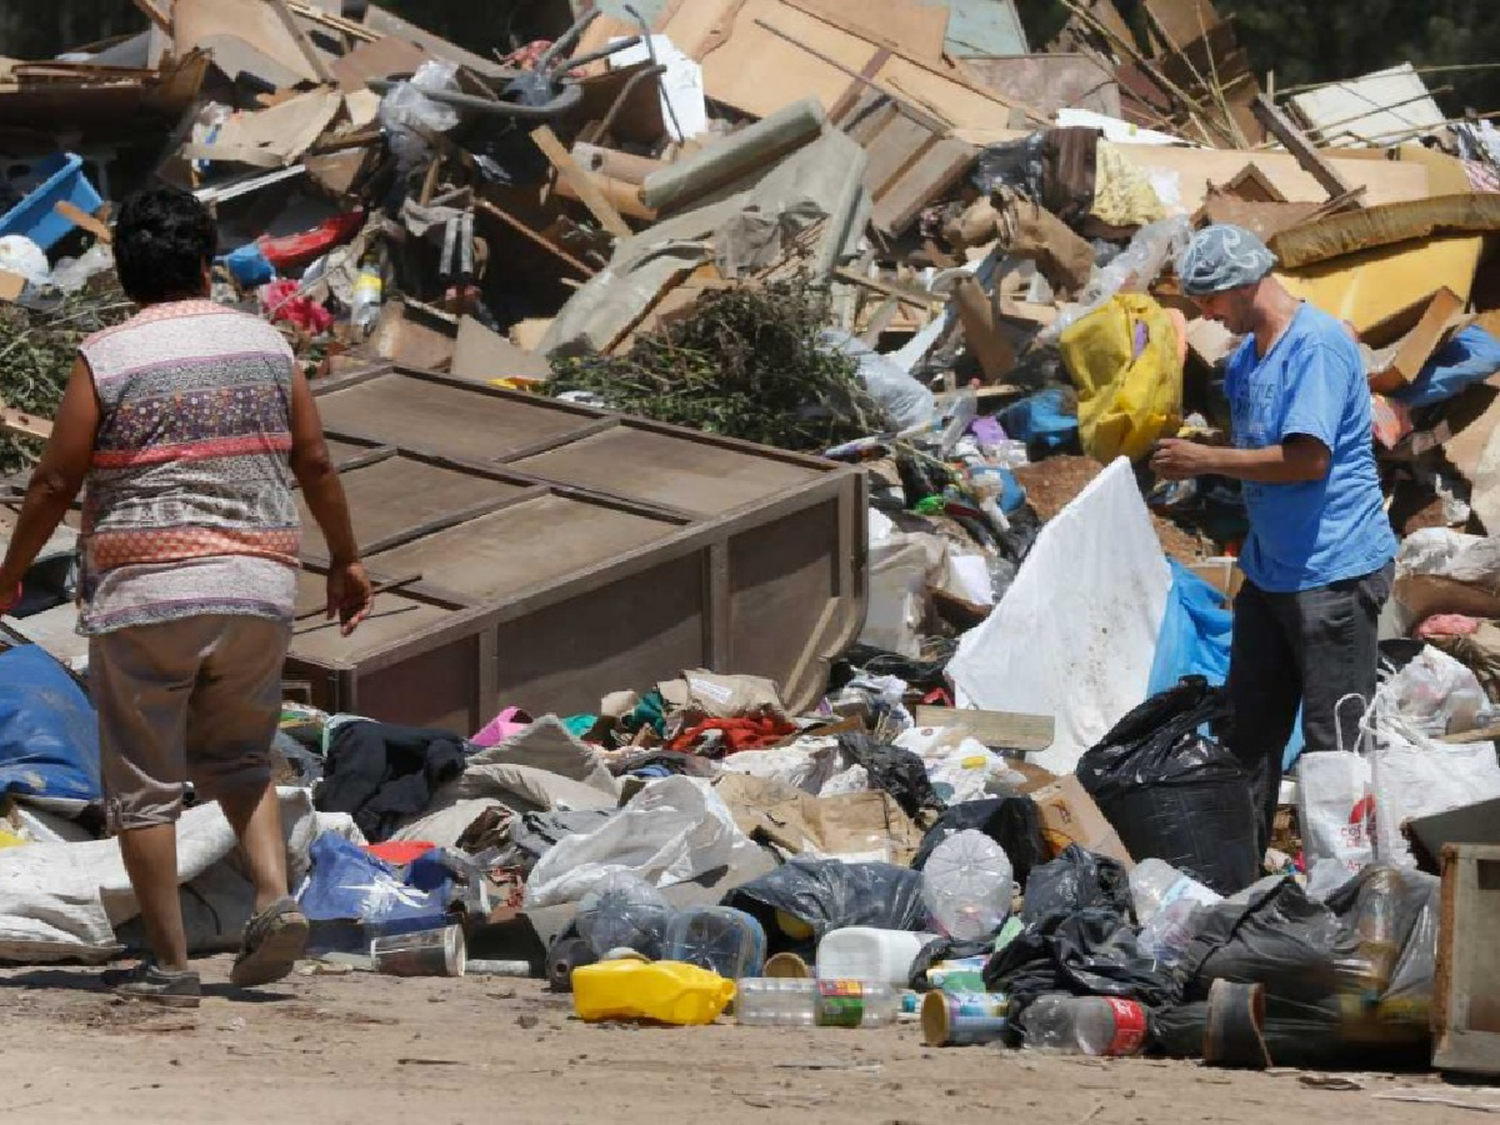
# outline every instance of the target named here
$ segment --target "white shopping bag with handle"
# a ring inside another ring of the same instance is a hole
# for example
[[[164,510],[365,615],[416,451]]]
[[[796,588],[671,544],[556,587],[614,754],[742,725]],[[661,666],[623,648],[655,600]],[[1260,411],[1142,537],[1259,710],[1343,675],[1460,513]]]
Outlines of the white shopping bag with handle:
[[[1298,814],[1311,893],[1320,898],[1375,861],[1375,805],[1371,762],[1367,754],[1370,736],[1363,726],[1367,707],[1362,696],[1351,694],[1338,701],[1336,726],[1338,750],[1304,753],[1297,763]],[[1345,747],[1343,734],[1346,725],[1357,731],[1352,748]],[[1358,722],[1345,723],[1355,715],[1358,704]]]

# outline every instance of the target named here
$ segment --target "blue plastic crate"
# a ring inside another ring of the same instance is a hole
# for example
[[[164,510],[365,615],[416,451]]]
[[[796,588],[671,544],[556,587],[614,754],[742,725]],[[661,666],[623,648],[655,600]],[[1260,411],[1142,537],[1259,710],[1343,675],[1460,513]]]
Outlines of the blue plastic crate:
[[[83,172],[83,161],[78,155],[62,153],[39,162],[35,172],[41,182],[20,202],[0,217],[0,235],[22,235],[28,237],[44,250],[48,250],[75,228],[75,224],[54,209],[58,202],[67,202],[92,215],[103,203],[100,196]]]

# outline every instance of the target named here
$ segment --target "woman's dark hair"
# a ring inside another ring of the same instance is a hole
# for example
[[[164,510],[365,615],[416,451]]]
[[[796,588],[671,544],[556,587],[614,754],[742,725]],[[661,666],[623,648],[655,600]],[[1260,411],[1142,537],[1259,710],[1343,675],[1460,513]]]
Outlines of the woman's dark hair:
[[[152,186],[133,193],[122,202],[115,224],[114,254],[118,278],[128,298],[141,305],[202,297],[204,265],[212,262],[217,250],[217,224],[206,206],[188,192],[169,186]]]

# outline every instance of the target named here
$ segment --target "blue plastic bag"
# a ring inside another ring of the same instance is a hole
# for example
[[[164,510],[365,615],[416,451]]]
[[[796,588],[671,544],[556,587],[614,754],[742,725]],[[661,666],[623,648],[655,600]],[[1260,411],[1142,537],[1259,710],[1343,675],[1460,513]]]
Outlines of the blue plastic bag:
[[[1046,452],[1051,452],[1076,442],[1078,429],[1076,413],[1069,413],[1067,407],[1070,391],[1065,388],[1051,388],[1028,396],[1013,404],[998,414],[1001,426],[1010,437]]]
[[[1474,383],[1483,381],[1500,370],[1500,341],[1479,326],[1470,326],[1457,333],[1430,358],[1410,385],[1388,396],[1413,408],[1426,407],[1449,400]]]
[[[102,796],[97,718],[88,698],[55,659],[38,646],[24,645],[0,654],[0,793],[15,793],[38,797],[91,801]]]
[[[306,917],[312,921],[358,921],[368,925],[418,919],[441,925],[444,919],[446,896],[442,887],[428,892],[408,885],[391,866],[372,856],[359,846],[335,833],[326,832],[314,841],[310,850],[312,868],[298,894],[298,900]]]
[[[224,257],[225,264],[237,283],[246,288],[254,288],[274,280],[277,276],[275,268],[265,255],[258,243],[251,242],[234,249]]]
[[[1232,613],[1218,589],[1175,560],[1169,560],[1173,577],[1148,686],[1148,697],[1173,688],[1186,675],[1204,676],[1212,686],[1223,685],[1228,673],[1232,627]]]

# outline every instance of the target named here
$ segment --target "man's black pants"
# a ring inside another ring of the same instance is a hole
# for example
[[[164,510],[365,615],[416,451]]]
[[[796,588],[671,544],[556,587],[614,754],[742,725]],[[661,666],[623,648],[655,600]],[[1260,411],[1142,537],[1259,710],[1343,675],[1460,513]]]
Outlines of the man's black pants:
[[[1340,711],[1338,701],[1353,693],[1369,703],[1376,688],[1378,653],[1377,621],[1393,584],[1394,562],[1373,573],[1296,593],[1269,593],[1246,581],[1235,600],[1229,689],[1233,706],[1234,730],[1229,744],[1252,778],[1262,815],[1261,850],[1269,840],[1278,802],[1284,752],[1301,703],[1303,731],[1307,752],[1337,750],[1341,723],[1344,747],[1352,749],[1364,705],[1349,701]]]

